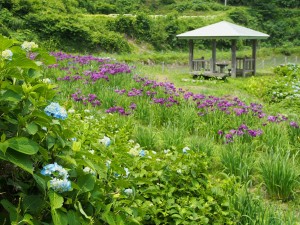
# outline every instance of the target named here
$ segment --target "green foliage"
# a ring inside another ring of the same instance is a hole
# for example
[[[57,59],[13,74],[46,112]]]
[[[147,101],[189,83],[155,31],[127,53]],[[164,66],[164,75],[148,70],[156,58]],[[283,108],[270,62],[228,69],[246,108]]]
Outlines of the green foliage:
[[[299,184],[300,180],[299,181],[300,176],[295,168],[295,158],[289,154],[283,155],[274,153],[276,154],[267,155],[261,163],[261,174],[269,196],[273,198],[279,199],[285,201],[292,199],[294,195],[297,188]]]
[[[124,39],[122,36],[116,33],[112,32],[107,32],[104,34],[101,32],[97,33],[95,33],[92,38],[93,40],[93,46],[98,50],[108,52],[114,53],[112,52],[119,52],[117,53],[123,52],[130,53],[131,51],[129,44]]]
[[[11,224],[30,224],[51,223],[55,225],[96,223],[97,224],[161,224],[166,223],[177,224],[208,224],[214,222],[231,224],[237,213],[230,207],[228,194],[236,190],[231,178],[218,179],[213,176],[208,176],[208,159],[206,155],[192,149],[185,152],[181,149],[184,139],[178,136],[178,131],[169,125],[163,137],[170,138],[163,144],[171,149],[167,151],[146,151],[145,155],[140,155],[141,147],[130,139],[133,134],[134,121],[130,119],[125,119],[117,114],[104,114],[94,110],[69,110],[68,117],[61,121],[54,111],[46,115],[45,107],[57,96],[57,86],[45,79],[42,66],[56,61],[33,43],[23,43],[21,48],[19,43],[1,36],[0,43],[1,59],[0,63],[1,107],[0,179],[1,205],[1,223],[5,221]],[[53,188],[62,177],[69,182],[69,187],[62,189]],[[155,147],[156,135],[142,143],[149,149]],[[112,82],[116,85],[122,85],[124,77],[117,77]],[[67,101],[63,105],[68,109],[72,109],[73,104]],[[168,137],[167,132],[172,132],[173,139]],[[151,134],[147,130],[143,130],[145,135]],[[50,78],[56,77],[53,73]],[[109,139],[109,143],[104,142]]]
[[[299,99],[300,83],[299,79],[300,75],[300,70],[298,65],[294,64],[286,64],[288,65],[283,65],[275,67],[274,70],[275,76],[268,76],[256,78],[252,77],[247,85],[247,90],[251,93],[262,99],[267,102],[272,103],[280,103],[281,107],[289,108],[292,110],[297,110],[300,104]]]

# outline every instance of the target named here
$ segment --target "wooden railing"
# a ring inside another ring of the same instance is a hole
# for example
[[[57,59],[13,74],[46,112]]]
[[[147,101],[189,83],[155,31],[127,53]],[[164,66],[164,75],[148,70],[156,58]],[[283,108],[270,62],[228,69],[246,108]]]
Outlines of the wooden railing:
[[[211,71],[211,61],[209,60],[200,59],[196,59],[192,61],[192,67],[193,71]]]

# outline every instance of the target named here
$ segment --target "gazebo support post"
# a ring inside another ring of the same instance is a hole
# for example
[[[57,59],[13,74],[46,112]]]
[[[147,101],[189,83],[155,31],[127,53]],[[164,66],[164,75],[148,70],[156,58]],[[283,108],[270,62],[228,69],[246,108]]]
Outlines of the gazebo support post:
[[[236,45],[237,41],[236,40],[232,40],[231,51],[232,56],[231,63],[231,77],[236,78]]]
[[[216,40],[212,40],[212,63],[211,68],[213,73],[217,72],[216,71]]]
[[[190,70],[192,73],[193,69],[193,65],[194,53],[194,43],[192,39],[190,39],[189,42],[189,60]]]
[[[257,74],[256,73],[256,62],[257,54],[256,56],[257,46],[257,40],[253,40],[252,43],[252,53],[253,65],[252,63],[253,69],[253,75]]]

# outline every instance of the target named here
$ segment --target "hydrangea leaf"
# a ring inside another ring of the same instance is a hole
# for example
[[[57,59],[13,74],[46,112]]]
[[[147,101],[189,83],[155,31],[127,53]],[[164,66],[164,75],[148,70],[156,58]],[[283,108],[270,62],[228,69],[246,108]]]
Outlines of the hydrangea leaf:
[[[14,41],[10,39],[6,38],[1,35],[0,36],[0,51],[2,51],[10,47],[14,44]]]
[[[78,178],[78,182],[77,183],[80,188],[80,192],[83,193],[90,191],[92,191],[94,189],[95,181],[95,177],[93,175],[87,174],[88,175],[81,176]]]
[[[64,200],[62,196],[61,196],[55,192],[53,191],[49,191],[48,195],[49,197],[51,208],[53,210],[61,208],[63,205]]]
[[[29,134],[33,135],[36,134],[38,130],[38,126],[33,122],[29,124],[27,124],[26,128]]]
[[[33,174],[33,168],[31,159],[27,155],[14,151],[8,150],[5,154],[5,156],[1,151],[0,154],[0,159],[2,159],[10,162],[21,168],[26,171],[32,174]]]
[[[15,150],[16,151],[29,155],[32,155],[38,152],[39,148],[39,145],[35,142],[25,137],[17,137],[9,139],[6,141],[9,143],[9,147]]]

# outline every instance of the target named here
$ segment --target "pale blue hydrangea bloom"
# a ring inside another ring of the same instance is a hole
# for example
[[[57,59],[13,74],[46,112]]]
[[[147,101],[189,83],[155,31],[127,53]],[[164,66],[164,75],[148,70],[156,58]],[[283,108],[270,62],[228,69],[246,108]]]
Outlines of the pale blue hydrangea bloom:
[[[182,150],[182,151],[185,155],[190,149],[189,147],[184,147]]]
[[[71,182],[67,179],[69,175],[68,174],[67,170],[62,167],[55,162],[55,163],[44,166],[41,172],[41,174],[47,176],[51,176],[52,179],[50,181],[50,188],[54,189],[53,190],[61,193],[67,191],[71,190]]]
[[[130,188],[128,188],[124,190],[124,193],[127,195],[132,195],[133,194],[133,190]]]
[[[108,137],[104,136],[104,138],[99,140],[99,142],[103,144],[107,147],[110,146],[111,142],[111,139]]]
[[[67,118],[67,114],[66,110],[57,103],[56,102],[52,102],[51,104],[47,106],[44,110],[47,115],[49,116],[53,116],[54,118],[61,119],[63,120]]]
[[[144,150],[140,150],[139,155],[141,157],[142,157],[146,156],[146,151]]]
[[[68,179],[64,179],[52,178],[54,179],[50,180],[50,188],[51,188],[55,191],[60,193],[68,191],[72,190],[71,189],[71,183]]]
[[[55,162],[54,164],[49,164],[43,167],[42,171],[41,172],[42,175],[49,176],[53,175],[54,172],[58,172],[58,175],[63,178],[65,179],[68,178],[68,174],[67,170],[63,168],[63,167],[59,165]]]

